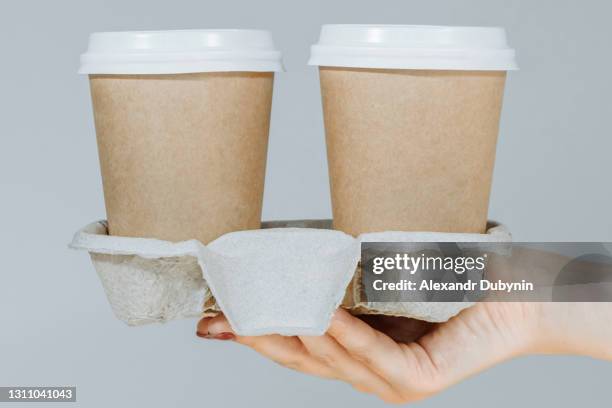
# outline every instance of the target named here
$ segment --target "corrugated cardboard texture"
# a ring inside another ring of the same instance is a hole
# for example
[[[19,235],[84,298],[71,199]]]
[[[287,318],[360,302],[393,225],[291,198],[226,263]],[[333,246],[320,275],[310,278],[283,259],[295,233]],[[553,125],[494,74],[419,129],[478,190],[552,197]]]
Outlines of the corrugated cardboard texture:
[[[402,231],[485,232],[489,198],[506,72],[436,71],[359,69],[320,67],[320,75],[326,134],[334,224],[335,228],[355,236],[367,232],[398,230]]]
[[[234,72],[169,75],[91,75],[90,81],[109,229],[112,235],[156,238],[171,241],[194,239],[207,243],[226,232],[258,228],[260,223],[273,82],[273,73],[254,73]]]

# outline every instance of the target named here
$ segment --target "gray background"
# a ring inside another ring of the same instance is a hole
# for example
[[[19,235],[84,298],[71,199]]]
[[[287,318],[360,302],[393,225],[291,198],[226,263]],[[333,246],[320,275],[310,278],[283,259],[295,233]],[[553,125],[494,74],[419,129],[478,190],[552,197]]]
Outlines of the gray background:
[[[105,217],[87,80],[76,74],[79,54],[85,49],[89,32],[107,30],[230,27],[271,29],[289,70],[276,78],[264,213],[265,219],[330,217],[330,208],[317,70],[304,64],[322,23],[390,23],[506,26],[511,44],[518,49],[521,71],[512,73],[508,81],[491,205],[491,217],[507,223],[518,240],[612,240],[610,173],[612,169],[610,50],[610,3],[605,1],[498,1],[364,1],[358,0],[260,1],[26,1],[4,1],[0,13],[0,213],[3,221],[0,227],[0,385],[77,385],[79,404],[95,408],[128,401],[150,407],[174,406],[376,406],[380,401],[357,393],[344,384],[308,377],[279,367],[239,345],[199,340],[194,335],[194,320],[129,329],[113,317],[87,254],[69,251],[66,246],[76,228]],[[511,407],[521,404],[564,407],[609,405],[612,364],[574,357],[527,357],[503,364],[422,403],[424,407],[456,405]]]

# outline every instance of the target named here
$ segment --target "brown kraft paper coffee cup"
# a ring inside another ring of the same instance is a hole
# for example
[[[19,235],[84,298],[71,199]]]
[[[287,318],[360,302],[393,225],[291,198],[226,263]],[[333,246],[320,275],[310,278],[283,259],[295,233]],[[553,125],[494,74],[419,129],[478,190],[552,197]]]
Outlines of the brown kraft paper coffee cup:
[[[489,199],[506,71],[480,71],[342,68],[321,66],[320,76],[330,178],[334,227],[350,234],[389,230],[463,232],[484,233],[486,228]]]
[[[172,241],[195,239],[207,243],[225,233],[237,230],[256,229],[260,226],[273,82],[273,72],[209,72],[205,73],[158,75],[89,75],[109,229],[111,235],[155,238]]]

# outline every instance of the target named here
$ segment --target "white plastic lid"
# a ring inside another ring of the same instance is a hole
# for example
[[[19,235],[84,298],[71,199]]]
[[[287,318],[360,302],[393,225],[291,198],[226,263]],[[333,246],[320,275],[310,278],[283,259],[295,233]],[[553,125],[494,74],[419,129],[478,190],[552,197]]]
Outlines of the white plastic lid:
[[[464,27],[401,25],[324,25],[321,30],[319,42],[311,47],[310,65],[364,68],[458,70],[513,70],[518,69],[515,58],[515,51],[507,45],[505,29],[497,27]]]
[[[257,71],[261,72],[282,71],[281,53],[275,49],[270,32],[262,30],[219,29],[205,30],[140,31],[124,32],[103,32],[90,34],[87,52],[81,55],[81,64],[78,72],[84,74],[164,74],[233,71]]]

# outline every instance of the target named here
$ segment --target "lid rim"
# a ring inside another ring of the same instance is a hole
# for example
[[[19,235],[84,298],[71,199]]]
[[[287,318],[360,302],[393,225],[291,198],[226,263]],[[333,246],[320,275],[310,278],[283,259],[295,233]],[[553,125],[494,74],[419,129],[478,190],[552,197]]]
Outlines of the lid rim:
[[[275,48],[270,31],[255,29],[201,29],[99,32],[90,34],[87,52],[81,54],[79,73],[88,74],[118,74],[122,73],[131,74],[167,74],[191,72],[236,71],[238,66],[242,71],[282,71],[282,53]]]
[[[268,33],[269,31],[264,29],[250,28],[238,29],[240,28],[209,28],[207,29],[180,29],[158,30],[128,30],[108,31],[104,31],[94,32],[90,34],[91,36],[106,35],[113,35],[136,34],[161,34],[184,33],[195,33],[199,32],[203,33],[210,32],[253,32]]]
[[[485,70],[517,70],[516,51],[508,46],[505,29],[498,27],[444,26],[353,24],[328,24],[322,26],[319,41],[311,47],[309,65],[315,65],[362,68],[428,69]]]

